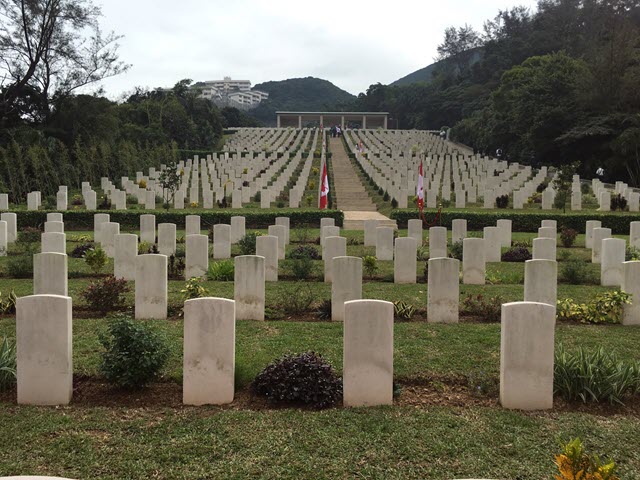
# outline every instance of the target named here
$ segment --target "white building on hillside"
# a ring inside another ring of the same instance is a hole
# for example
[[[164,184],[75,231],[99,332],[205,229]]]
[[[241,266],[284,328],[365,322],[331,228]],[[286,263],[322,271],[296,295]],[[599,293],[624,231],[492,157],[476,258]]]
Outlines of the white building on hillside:
[[[268,98],[269,94],[261,91],[251,89],[251,82],[248,80],[233,80],[229,77],[224,77],[224,80],[213,80],[202,82],[198,82],[190,88],[200,91],[200,97],[210,100],[217,105],[221,107],[227,106],[234,107],[245,110],[253,108],[260,104],[262,100]]]

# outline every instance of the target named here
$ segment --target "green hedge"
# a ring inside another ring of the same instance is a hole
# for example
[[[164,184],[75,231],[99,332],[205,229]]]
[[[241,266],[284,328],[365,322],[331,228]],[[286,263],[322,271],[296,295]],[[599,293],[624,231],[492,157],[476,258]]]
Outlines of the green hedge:
[[[175,223],[178,228],[185,228],[186,215],[200,215],[203,228],[212,225],[222,223],[229,223],[232,216],[244,216],[246,220],[246,228],[265,228],[275,223],[275,218],[280,216],[289,217],[292,227],[304,226],[319,228],[321,218],[329,217],[335,219],[337,225],[342,226],[344,217],[342,211],[332,210],[310,210],[284,209],[244,210],[204,210],[192,209],[181,211],[147,210],[125,211],[105,210],[101,211],[71,210],[63,212],[66,230],[92,230],[94,223],[94,213],[109,213],[111,222],[116,222],[124,227],[139,228],[139,218],[141,214],[151,213],[156,215],[156,223]],[[41,227],[46,220],[47,211],[18,211],[17,216],[19,230],[25,227]]]
[[[439,224],[451,229],[451,222],[455,219],[465,219],[469,230],[480,230],[488,226],[495,226],[498,219],[512,220],[512,232],[536,232],[543,220],[549,219],[556,220],[559,228],[563,226],[574,229],[581,233],[585,233],[586,221],[591,220],[600,220],[604,228],[611,228],[613,234],[629,234],[629,224],[633,221],[640,221],[640,213],[604,213],[596,212],[568,213],[564,214],[551,212],[545,213],[528,213],[511,210],[506,210],[499,212],[467,212],[461,211],[451,212],[443,211]],[[399,228],[406,228],[408,220],[419,218],[419,211],[415,209],[400,209],[392,211],[390,217],[396,220]],[[434,221],[437,211],[433,209],[425,210],[426,221]]]

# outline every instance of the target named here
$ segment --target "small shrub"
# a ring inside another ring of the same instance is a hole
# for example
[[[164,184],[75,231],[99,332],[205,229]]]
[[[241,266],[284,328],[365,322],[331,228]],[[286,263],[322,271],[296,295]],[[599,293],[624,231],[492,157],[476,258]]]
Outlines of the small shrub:
[[[625,396],[637,394],[640,390],[640,363],[636,361],[625,362],[620,360],[612,352],[607,352],[601,347],[594,351],[589,352],[580,347],[576,353],[568,353],[560,344],[555,353],[554,366],[554,394],[561,395],[566,401],[599,402],[605,401],[622,405]]]
[[[308,258],[314,260],[320,260],[320,253],[316,248],[311,245],[303,244],[298,246],[289,253],[289,259],[297,259]]]
[[[116,279],[114,275],[110,275],[97,282],[92,282],[82,293],[82,295],[92,310],[98,311],[104,315],[108,312],[114,310],[123,304],[125,300],[124,294],[130,291],[125,279]]]
[[[501,260],[505,262],[524,262],[532,259],[532,255],[528,248],[524,247],[513,247],[501,254]]]
[[[395,319],[406,320],[411,320],[417,309],[414,306],[403,301],[397,301],[393,302],[394,306],[394,315]]]
[[[548,184],[548,182],[544,182],[540,184],[536,187],[536,189],[537,193],[541,193],[547,188]]]
[[[390,196],[389,195],[387,191],[385,191],[383,196],[383,200],[385,201],[389,201]]]
[[[557,301],[556,315],[558,319],[573,321],[578,321],[582,323],[591,323],[595,324],[604,323],[620,323],[624,305],[630,303],[630,295],[625,292],[619,291],[610,291],[596,296],[594,300],[588,304],[579,304],[569,298]]]
[[[284,208],[285,206],[285,202],[281,200],[278,200],[276,203],[276,207],[279,208]]]
[[[318,306],[317,311],[316,309],[316,314],[320,319],[325,320],[330,320],[332,316],[332,303],[330,299],[323,299]]]
[[[84,244],[76,246],[70,254],[71,258],[83,258],[90,249],[94,248],[94,247],[93,243],[84,243]]]
[[[266,397],[270,403],[301,403],[318,409],[331,407],[342,399],[342,380],[334,371],[332,365],[325,360],[322,356],[313,352],[308,352],[294,355],[287,355],[274,361],[258,374],[251,385],[251,389],[254,394]]]
[[[292,290],[287,290],[278,302],[286,314],[293,315],[301,315],[306,313],[310,310],[312,305],[315,301],[316,297],[309,284],[301,282],[297,282]]]
[[[23,245],[38,244],[41,240],[41,236],[42,232],[38,229],[33,227],[24,227],[18,234],[17,239],[17,243]]]
[[[260,202],[261,200],[261,191],[258,191],[254,196],[254,201],[256,202]]]
[[[110,200],[109,200],[107,196],[102,196],[99,203],[98,204],[97,209],[100,210],[110,210],[112,205]]]
[[[376,256],[363,256],[363,270],[365,275],[370,279],[374,278],[377,273],[379,269]]]
[[[100,341],[105,350],[102,354],[102,361],[99,369],[109,383],[120,388],[131,389],[141,388],[158,377],[169,357],[169,350],[163,337],[149,323],[133,320],[124,316],[110,322],[107,332],[100,335]]]
[[[316,272],[316,266],[313,262],[312,259],[307,256],[302,256],[299,258],[291,259],[288,263],[288,269],[290,273],[295,279],[300,280],[307,280],[313,276]]]
[[[0,314],[14,314],[16,311],[16,307],[17,297],[14,290],[11,290],[9,294],[5,298],[0,291]]]
[[[627,199],[620,194],[616,194],[611,197],[610,206],[611,211],[617,211],[615,210],[623,211],[627,209]]]
[[[233,260],[224,260],[222,261],[214,262],[210,263],[207,275],[208,280],[215,281],[234,281],[235,266]]]
[[[559,277],[560,282],[573,285],[588,284],[599,284],[599,277],[589,268],[589,264],[583,262],[574,260],[565,262],[564,261]]]
[[[306,203],[308,207],[310,207],[312,206],[314,201],[314,197],[311,195],[310,195],[306,197]]]
[[[185,265],[185,261],[184,257],[179,257],[176,255],[171,255],[168,259],[168,278],[170,279],[177,280],[184,279]]]
[[[496,202],[497,208],[504,209],[508,207],[509,201],[509,196],[507,195],[504,195],[496,197]]]
[[[576,438],[565,445],[561,454],[555,456],[555,463],[560,474],[554,476],[555,480],[620,480],[616,474],[617,470],[616,464],[612,461],[607,461],[603,462],[599,456],[595,455],[588,455],[584,452],[584,448],[580,439]]]
[[[106,253],[100,246],[96,245],[96,246],[88,250],[85,254],[85,262],[94,274],[99,274],[102,269],[106,266],[108,262],[108,258]]]
[[[463,302],[463,311],[468,315],[479,319],[485,322],[499,322],[501,318],[501,307],[504,302],[503,298],[499,296],[491,297],[485,297],[480,294],[476,295],[470,295],[465,298]]]
[[[180,292],[182,296],[185,301],[187,300],[205,297],[208,295],[207,289],[201,285],[201,278],[190,278],[186,283],[184,288]]]
[[[82,196],[77,194],[72,196],[70,203],[75,206],[80,206],[84,204],[84,201]]]
[[[640,249],[630,245],[627,245],[625,255],[625,261],[635,261],[640,260]]]
[[[259,232],[246,233],[239,241],[238,244],[240,251],[241,255],[256,255],[256,241],[257,237],[261,235]]]
[[[150,251],[152,245],[150,243],[146,242],[140,242],[138,245],[138,254],[140,255],[150,253],[149,251]]]
[[[461,261],[463,260],[463,242],[464,241],[460,240],[453,243],[450,248],[450,255],[452,258],[457,259]]]
[[[576,230],[570,228],[562,227],[560,231],[560,239],[562,244],[565,248],[569,248],[573,246],[578,234]]]
[[[394,209],[398,207],[398,202],[394,197],[391,201],[391,207],[394,208]]]
[[[9,277],[17,279],[33,278],[33,255],[20,255],[22,256],[11,257],[7,262],[6,267]]]
[[[316,188],[316,184],[315,181],[311,180],[310,182],[309,180],[309,188],[310,190],[314,190]]]
[[[3,391],[15,384],[16,380],[16,352],[15,345],[14,347],[5,336],[0,347],[0,391]]]

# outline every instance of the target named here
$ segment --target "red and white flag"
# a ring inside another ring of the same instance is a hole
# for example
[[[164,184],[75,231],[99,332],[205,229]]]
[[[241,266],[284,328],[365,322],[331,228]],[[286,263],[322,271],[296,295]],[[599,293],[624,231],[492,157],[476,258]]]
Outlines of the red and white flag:
[[[322,176],[321,190],[320,195],[320,204],[319,209],[327,209],[327,202],[329,189],[326,162],[323,167]]]
[[[424,202],[423,179],[423,164],[421,159],[419,167],[419,171],[417,189],[417,201],[420,212],[422,212],[424,206]]]

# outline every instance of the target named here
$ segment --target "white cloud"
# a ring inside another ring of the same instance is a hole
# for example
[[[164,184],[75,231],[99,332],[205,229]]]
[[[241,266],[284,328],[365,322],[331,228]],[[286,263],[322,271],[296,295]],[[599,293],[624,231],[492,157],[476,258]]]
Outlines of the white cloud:
[[[510,3],[505,0],[453,0],[437,2],[420,0],[319,2],[284,0],[214,0],[210,1],[192,0],[103,0],[103,28],[125,36],[121,41],[120,55],[122,60],[133,65],[129,72],[102,82],[109,96],[114,98],[136,86],[156,87],[172,85],[182,78],[197,80],[217,79],[226,76],[251,80],[255,84],[265,81],[307,76],[323,78],[354,94],[364,91],[373,83],[389,83],[431,63],[447,26],[469,24],[480,30],[484,21],[495,16],[499,10],[519,4],[534,8],[536,2],[532,0]]]

